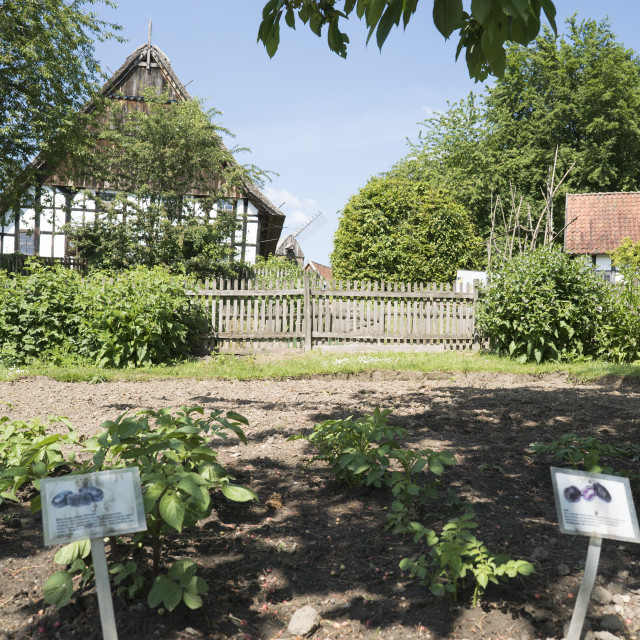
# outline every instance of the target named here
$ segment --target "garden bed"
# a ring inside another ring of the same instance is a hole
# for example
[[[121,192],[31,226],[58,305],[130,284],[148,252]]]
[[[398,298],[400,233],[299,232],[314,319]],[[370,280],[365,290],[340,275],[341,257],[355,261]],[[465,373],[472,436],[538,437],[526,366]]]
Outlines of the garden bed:
[[[179,380],[101,383],[63,383],[40,377],[0,383],[0,413],[13,419],[55,414],[67,416],[82,435],[96,434],[102,421],[139,409],[201,404],[207,409],[235,410],[249,418],[248,447],[234,439],[219,443],[220,461],[244,484],[258,492],[260,504],[232,503],[217,495],[211,519],[175,538],[165,552],[172,558],[195,558],[210,588],[203,608],[192,611],[181,605],[171,613],[151,612],[143,598],[132,601],[114,598],[120,640],[163,638],[282,638],[291,615],[307,603],[318,609],[322,621],[312,638],[439,638],[562,638],[564,624],[570,619],[586,553],[587,539],[563,535],[558,531],[549,470],[551,458],[533,454],[528,445],[535,440],[549,442],[568,432],[595,436],[611,445],[636,442],[640,393],[611,380],[601,385],[573,385],[559,375],[540,378],[499,374],[426,375],[417,373],[376,372],[357,376],[330,376],[304,380],[234,382]],[[392,408],[391,422],[408,429],[407,447],[453,450],[459,464],[444,471],[443,482],[475,507],[478,537],[493,551],[534,562],[537,573],[488,589],[479,608],[469,607],[469,592],[464,590],[458,603],[434,596],[398,568],[401,559],[425,551],[411,540],[385,532],[384,525],[391,497],[382,490],[341,487],[323,463],[306,466],[314,452],[304,440],[287,442],[289,435],[308,431],[323,419],[370,414],[375,407]],[[72,602],[61,610],[42,604],[42,583],[54,569],[54,548],[44,548],[40,515],[30,516],[28,506],[7,505],[0,512],[0,638],[101,638],[95,593],[90,589],[73,596]],[[594,631],[633,638],[640,627],[640,545],[604,541],[598,583],[607,593],[588,612]],[[616,616],[625,627],[619,631],[608,616]]]

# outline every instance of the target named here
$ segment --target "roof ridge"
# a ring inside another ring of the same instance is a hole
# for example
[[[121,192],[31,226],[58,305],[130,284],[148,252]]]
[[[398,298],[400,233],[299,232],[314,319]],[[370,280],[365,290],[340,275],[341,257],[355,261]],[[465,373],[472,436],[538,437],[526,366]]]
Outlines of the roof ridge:
[[[605,192],[597,192],[575,193],[566,193],[567,197],[595,197],[604,196],[619,195],[640,194],[640,190],[633,191],[627,191]]]

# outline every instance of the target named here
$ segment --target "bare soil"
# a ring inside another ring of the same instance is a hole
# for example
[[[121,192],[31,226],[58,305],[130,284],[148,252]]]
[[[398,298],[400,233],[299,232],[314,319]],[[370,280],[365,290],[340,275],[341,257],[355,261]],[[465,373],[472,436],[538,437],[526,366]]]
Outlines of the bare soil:
[[[266,639],[284,636],[291,614],[308,603],[320,611],[322,622],[311,637],[383,639],[560,638],[572,613],[587,549],[587,538],[562,535],[558,530],[549,470],[551,459],[533,455],[528,445],[534,441],[551,441],[568,432],[596,436],[611,444],[636,442],[640,408],[640,390],[617,379],[589,385],[572,384],[562,374],[543,378],[487,374],[430,375],[386,372],[348,377],[328,376],[305,380],[235,382],[175,380],[89,384],[56,382],[42,377],[0,383],[0,415],[24,419],[48,415],[66,415],[82,434],[96,434],[103,420],[140,409],[202,404],[207,409],[237,410],[248,418],[248,447],[233,441],[219,445],[220,461],[242,482],[258,492],[261,504],[232,504],[219,497],[212,518],[178,537],[167,551],[167,562],[186,556],[196,559],[210,588],[203,608],[192,612],[183,606],[163,615],[149,609],[142,598],[134,601],[113,597],[120,640],[155,638]],[[390,498],[384,491],[346,488],[338,484],[324,464],[307,465],[313,453],[306,441],[286,442],[290,435],[308,431],[323,419],[368,414],[376,407],[393,408],[393,422],[410,430],[406,446],[453,450],[459,465],[445,471],[444,483],[474,505],[479,526],[476,534],[492,550],[533,561],[537,573],[487,590],[480,608],[470,608],[467,591],[458,603],[436,597],[398,569],[399,560],[423,551],[409,538],[396,537],[383,529]],[[94,590],[79,592],[61,611],[42,602],[42,584],[54,569],[55,548],[44,548],[40,514],[30,515],[28,505],[3,506],[0,515],[0,639],[102,638]],[[604,541],[597,583],[618,596],[620,605],[592,603],[589,615],[593,631],[601,635],[606,615],[618,614],[624,628],[607,627],[611,637],[635,638],[640,624],[640,611],[633,610],[640,593],[640,545]]]

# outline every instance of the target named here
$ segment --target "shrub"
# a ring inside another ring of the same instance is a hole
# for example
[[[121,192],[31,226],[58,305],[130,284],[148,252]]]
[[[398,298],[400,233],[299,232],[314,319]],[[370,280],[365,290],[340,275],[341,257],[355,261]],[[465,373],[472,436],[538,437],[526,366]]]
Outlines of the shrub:
[[[608,285],[583,261],[571,259],[556,248],[543,248],[517,256],[490,274],[489,282],[482,292],[477,309],[477,327],[490,340],[497,353],[506,353],[522,362],[563,361],[596,355],[599,347],[596,339],[609,299]]]
[[[604,322],[599,326],[597,338],[598,344],[598,353],[602,358],[619,362],[631,362],[640,360],[640,289],[636,280],[637,274],[628,269],[623,269],[624,282],[610,286],[610,292]]]
[[[19,365],[38,360],[45,362],[59,362],[61,358],[69,359],[86,358],[103,367],[126,367],[165,363],[188,356],[196,338],[206,327],[206,312],[199,301],[186,295],[184,277],[172,275],[163,267],[148,268],[138,267],[109,279],[108,274],[98,273],[85,280],[77,272],[57,266],[44,266],[32,261],[28,265],[29,275],[13,275],[0,270],[0,362],[9,365]]]
[[[361,280],[394,280],[406,282],[450,282],[455,279],[456,269],[476,269],[482,261],[483,243],[476,233],[467,211],[445,192],[432,188],[428,183],[386,178],[374,177],[358,193],[351,198],[340,215],[339,226],[334,238],[334,250],[331,256],[334,277]]]
[[[172,275],[163,267],[138,267],[107,280],[102,274],[95,274],[84,289],[80,303],[83,309],[83,320],[78,347],[79,354],[95,361],[100,367],[129,367],[165,363],[188,356],[195,339],[204,330],[206,319],[203,307],[195,298],[191,299],[186,295],[184,278]]]
[[[56,266],[52,267],[31,261],[26,264],[30,274],[25,276],[10,274],[0,269],[0,360],[7,365],[18,365],[37,359],[54,359],[56,352],[73,348],[82,318],[77,302],[82,286],[82,278],[77,272]]]

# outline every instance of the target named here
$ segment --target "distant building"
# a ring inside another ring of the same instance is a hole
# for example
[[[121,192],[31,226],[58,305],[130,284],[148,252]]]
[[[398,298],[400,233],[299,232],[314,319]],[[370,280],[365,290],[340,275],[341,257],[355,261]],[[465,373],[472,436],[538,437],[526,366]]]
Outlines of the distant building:
[[[332,281],[333,279],[332,269],[329,267],[313,261],[309,261],[305,267],[305,271],[312,274],[316,275],[326,281]]]
[[[301,267],[303,267],[305,257],[300,245],[294,235],[288,235],[280,244],[276,250],[275,254],[286,258],[297,263]]]
[[[564,240],[564,248],[567,254],[588,256],[598,270],[611,270],[611,253],[620,246],[625,239],[629,238],[635,243],[640,241],[640,192],[610,192],[600,193],[566,194],[566,226]]]
[[[69,182],[57,175],[57,167],[44,167],[41,173],[46,176],[38,187],[29,189],[19,207],[11,211],[0,212],[0,252],[1,253],[19,253],[58,258],[75,255],[75,250],[63,230],[64,225],[73,222],[89,222],[99,215],[92,194],[98,193],[104,200],[115,194],[106,185],[89,182]],[[146,44],[137,48],[101,89],[102,94],[121,103],[125,111],[145,109],[142,89],[153,86],[160,91],[168,90],[170,100],[180,101],[192,99],[185,87],[174,72],[166,55],[156,45]],[[236,211],[240,227],[230,242],[235,247],[238,259],[254,264],[257,256],[266,257],[275,252],[280,236],[285,216],[254,184],[247,184],[243,190],[218,203],[213,211],[208,213],[211,218],[222,208]],[[194,191],[188,195],[196,199],[207,194]],[[90,111],[92,102],[84,108]]]

